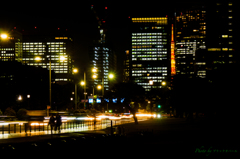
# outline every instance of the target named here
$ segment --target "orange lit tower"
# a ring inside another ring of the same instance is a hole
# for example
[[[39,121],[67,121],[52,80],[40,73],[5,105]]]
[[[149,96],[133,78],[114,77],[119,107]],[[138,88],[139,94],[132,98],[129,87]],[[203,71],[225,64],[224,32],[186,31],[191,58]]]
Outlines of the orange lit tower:
[[[175,49],[174,34],[174,27],[172,23],[171,32],[171,74],[172,76],[176,74],[175,57]]]

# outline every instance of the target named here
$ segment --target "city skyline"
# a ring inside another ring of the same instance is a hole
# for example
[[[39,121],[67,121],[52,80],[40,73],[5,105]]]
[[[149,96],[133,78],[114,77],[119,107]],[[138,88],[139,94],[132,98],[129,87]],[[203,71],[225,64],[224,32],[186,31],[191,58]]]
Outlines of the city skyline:
[[[14,11],[10,12],[3,12],[3,16],[0,20],[1,24],[1,28],[5,28],[10,30],[14,27],[27,30],[36,27],[40,30],[41,29],[52,29],[52,30],[60,28],[60,30],[66,30],[73,36],[74,44],[74,55],[72,58],[76,60],[76,64],[80,72],[83,72],[82,68],[87,67],[88,55],[88,47],[92,44],[94,40],[97,40],[100,35],[97,26],[97,22],[96,18],[94,14],[91,10],[91,5],[97,6],[97,14],[101,16],[107,9],[108,14],[107,21],[108,32],[107,37],[112,43],[113,48],[118,56],[118,67],[123,68],[123,61],[125,54],[125,50],[130,49],[126,39],[128,35],[131,35],[128,22],[131,17],[138,16],[164,16],[174,13],[174,7],[180,4],[186,5],[187,4],[195,4],[196,2],[192,3],[188,3],[188,1],[179,3],[174,3],[164,2],[158,6],[152,5],[155,3],[147,4],[141,4],[134,2],[123,3],[119,4],[115,4],[109,1],[105,1],[102,3],[83,3],[77,10],[76,7],[70,8],[71,4],[66,4],[66,8],[65,12],[54,12],[57,10],[50,10],[46,9],[44,12],[37,9],[33,12],[27,11],[18,12]],[[119,72],[118,76],[122,76],[122,72]]]

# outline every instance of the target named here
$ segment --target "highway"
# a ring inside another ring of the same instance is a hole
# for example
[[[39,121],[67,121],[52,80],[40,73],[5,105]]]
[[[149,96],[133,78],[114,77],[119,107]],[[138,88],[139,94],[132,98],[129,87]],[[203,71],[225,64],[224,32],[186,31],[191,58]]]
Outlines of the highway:
[[[126,117],[119,117],[111,116],[113,117],[104,116],[96,117],[96,124],[94,127],[94,118],[92,117],[67,117],[63,116],[62,118],[61,133],[80,132],[87,131],[100,130],[105,129],[112,126],[114,127],[118,125],[134,122],[132,116]],[[0,124],[0,139],[16,138],[21,137],[52,134],[57,134],[60,132],[52,131],[51,133],[50,127],[48,124],[49,117],[45,117],[45,119],[43,122],[33,121],[29,122],[25,121],[1,121]],[[139,116],[137,121],[143,121],[149,119],[149,116]]]

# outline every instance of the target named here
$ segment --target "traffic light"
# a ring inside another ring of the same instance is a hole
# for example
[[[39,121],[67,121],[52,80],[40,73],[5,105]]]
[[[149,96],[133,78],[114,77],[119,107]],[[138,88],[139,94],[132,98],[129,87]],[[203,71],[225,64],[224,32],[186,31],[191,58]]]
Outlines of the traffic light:
[[[161,105],[158,105],[158,108],[161,108]]]

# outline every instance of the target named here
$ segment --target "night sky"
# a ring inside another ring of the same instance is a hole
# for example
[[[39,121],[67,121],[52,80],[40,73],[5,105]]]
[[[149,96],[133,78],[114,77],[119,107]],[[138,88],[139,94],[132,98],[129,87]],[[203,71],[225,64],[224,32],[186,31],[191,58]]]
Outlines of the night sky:
[[[0,28],[4,28],[9,31],[15,27],[27,30],[36,27],[39,29],[55,29],[59,28],[63,30],[68,29],[68,31],[73,38],[74,42],[74,53],[72,57],[76,62],[76,66],[80,68],[80,73],[88,63],[88,47],[92,45],[93,40],[97,40],[99,36],[98,31],[96,18],[91,9],[92,4],[95,8],[99,17],[105,14],[105,8],[107,5],[107,20],[108,32],[107,37],[111,43],[118,57],[118,68],[121,68],[123,64],[123,59],[125,54],[125,50],[130,49],[126,39],[129,35],[130,32],[129,27],[129,21],[128,17],[147,16],[164,16],[173,14],[176,7],[180,8],[180,6],[192,5],[196,3],[196,2],[189,3],[189,1],[183,1],[176,3],[169,1],[151,1],[151,3],[136,1],[114,1],[106,0],[108,1],[94,2],[84,2],[86,3],[75,1],[71,2],[67,1],[54,3],[50,3],[34,2],[29,8],[29,4],[21,4],[15,9],[5,9],[1,10],[0,24]],[[118,72],[120,79],[122,72]]]

